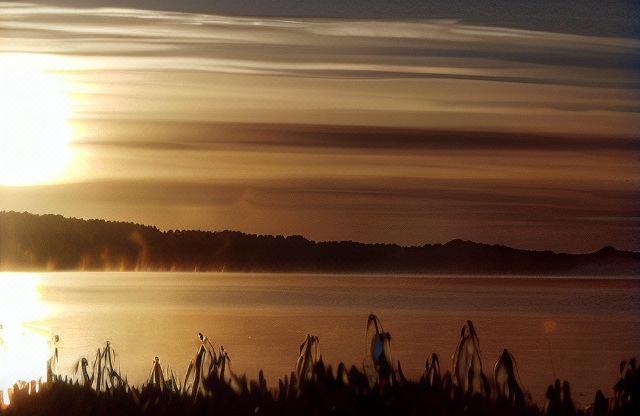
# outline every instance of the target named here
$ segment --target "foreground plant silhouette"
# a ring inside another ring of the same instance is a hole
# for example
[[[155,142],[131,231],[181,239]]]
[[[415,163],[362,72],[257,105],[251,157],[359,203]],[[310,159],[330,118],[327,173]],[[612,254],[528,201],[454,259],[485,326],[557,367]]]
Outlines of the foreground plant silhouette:
[[[499,358],[493,370],[493,380],[489,380],[482,368],[478,336],[471,320],[463,326],[460,340],[452,358],[453,372],[441,373],[439,357],[434,353],[427,359],[423,375],[418,381],[406,380],[399,362],[394,367],[391,357],[391,336],[383,330],[380,320],[373,314],[368,317],[365,341],[366,351],[362,368],[348,367],[341,363],[335,369],[325,364],[320,354],[319,339],[309,334],[302,344],[294,372],[280,380],[277,387],[269,388],[261,371],[257,381],[231,372],[231,360],[222,346],[216,351],[211,340],[198,333],[200,344],[186,371],[184,382],[179,383],[172,370],[162,367],[157,356],[153,361],[148,381],[140,386],[130,386],[117,365],[117,355],[110,343],[98,350],[91,366],[86,358],[78,361],[75,379],[54,374],[57,350],[50,361],[47,384],[19,383],[11,391],[11,405],[0,409],[0,415],[215,415],[411,415],[418,414],[441,415],[526,415],[570,416],[639,415],[640,372],[634,359],[620,365],[621,380],[615,385],[613,398],[607,399],[599,390],[592,405],[579,410],[572,401],[569,383],[556,380],[547,390],[547,402],[542,409],[535,405],[520,383],[515,358],[505,349]]]

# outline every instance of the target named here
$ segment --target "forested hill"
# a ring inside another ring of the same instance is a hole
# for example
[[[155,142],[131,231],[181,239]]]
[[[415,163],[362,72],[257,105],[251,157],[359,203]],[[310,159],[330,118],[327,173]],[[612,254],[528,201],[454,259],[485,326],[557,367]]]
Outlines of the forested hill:
[[[197,231],[161,231],[154,227],[122,222],[68,218],[56,215],[35,215],[27,213],[0,212],[0,270],[159,270],[277,272],[340,272],[493,274],[548,275],[553,274],[586,275],[640,275],[640,253],[619,251],[609,246],[590,254],[562,254],[549,251],[530,251],[458,240],[442,244],[407,247],[390,244],[366,244],[348,241],[338,242],[314,242],[299,236],[290,237],[248,234],[232,231],[211,232]]]

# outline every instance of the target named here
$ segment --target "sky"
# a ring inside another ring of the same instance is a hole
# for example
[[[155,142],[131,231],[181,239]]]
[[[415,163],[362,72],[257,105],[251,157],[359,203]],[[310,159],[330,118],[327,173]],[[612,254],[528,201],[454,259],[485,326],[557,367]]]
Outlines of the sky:
[[[72,131],[68,145],[73,155],[62,176],[26,185],[0,185],[0,209],[139,222],[165,229],[237,230],[263,234],[300,234],[315,240],[350,240],[417,245],[463,239],[534,249],[586,252],[608,245],[640,251],[638,103],[640,36],[639,8],[634,2],[510,2],[482,0],[473,2],[385,1],[102,1],[31,2],[0,2],[0,58],[42,70],[63,81],[70,108],[67,121]],[[38,108],[40,121],[56,107],[42,102]]]

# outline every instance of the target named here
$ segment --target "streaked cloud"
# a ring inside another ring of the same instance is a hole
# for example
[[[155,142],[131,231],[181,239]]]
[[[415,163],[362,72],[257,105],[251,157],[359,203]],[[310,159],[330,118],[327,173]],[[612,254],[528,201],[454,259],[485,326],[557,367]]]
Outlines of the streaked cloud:
[[[631,136],[627,137],[576,135],[565,135],[498,132],[484,132],[444,130],[440,131],[414,128],[325,125],[246,123],[201,123],[98,120],[90,122],[109,130],[111,134],[86,135],[84,139],[75,141],[75,147],[106,147],[126,149],[157,150],[244,150],[249,151],[257,149],[261,151],[276,150],[343,149],[375,152],[380,150],[400,153],[410,150],[435,151],[441,150],[460,151],[494,151],[499,150],[577,152],[603,151],[634,152],[640,150],[640,138]],[[141,138],[138,131],[144,131],[145,135]]]
[[[78,91],[77,114],[89,117],[133,117],[206,121],[257,121],[286,122],[293,118],[309,123],[354,124],[405,125],[443,128],[466,126],[501,130],[588,131],[629,134],[634,130],[640,83],[635,67],[640,51],[640,39],[607,37],[474,25],[455,20],[374,20],[250,17],[234,17],[182,12],[115,8],[82,9],[3,2],[0,18],[4,52],[53,55],[59,58],[52,69],[65,73]],[[532,115],[528,122],[519,118]]]
[[[257,2],[245,2],[234,0],[185,0],[177,2],[172,0],[39,0],[38,3],[60,6],[89,8],[96,7],[134,8],[238,16],[275,16],[296,17],[398,19],[449,19],[453,17],[476,25],[509,27],[568,33],[593,34],[601,36],[623,36],[638,35],[638,5],[626,0],[610,0],[605,3],[597,0],[583,0],[579,2],[568,0],[543,1],[535,2],[517,0],[513,1],[478,0],[471,3],[464,0],[450,0],[446,2],[435,0],[353,0],[346,2],[339,0],[272,0]]]

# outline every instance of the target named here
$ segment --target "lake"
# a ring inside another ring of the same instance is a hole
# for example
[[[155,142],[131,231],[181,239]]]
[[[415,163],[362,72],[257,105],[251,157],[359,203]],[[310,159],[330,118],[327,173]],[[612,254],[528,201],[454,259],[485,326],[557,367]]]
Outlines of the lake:
[[[294,369],[300,344],[308,333],[319,336],[321,353],[326,362],[361,365],[365,351],[364,338],[368,314],[376,312],[386,331],[391,333],[392,358],[401,362],[405,375],[417,379],[423,371],[426,358],[436,351],[444,368],[451,368],[451,357],[459,338],[461,328],[467,319],[473,320],[479,336],[485,372],[492,373],[495,361],[505,347],[515,355],[522,383],[542,403],[546,387],[557,377],[570,381],[576,401],[587,405],[599,387],[610,396],[620,360],[640,355],[640,279],[402,276],[188,273],[81,273],[0,273],[0,321],[4,342],[0,349],[0,389],[17,380],[43,373],[49,352],[46,339],[59,334],[60,372],[72,375],[73,364],[81,357],[92,359],[97,349],[108,339],[119,353],[121,369],[133,383],[141,383],[147,379],[155,355],[181,377],[198,346],[198,331],[210,337],[216,347],[222,344],[230,355],[233,371],[255,377],[262,368],[271,385]]]

